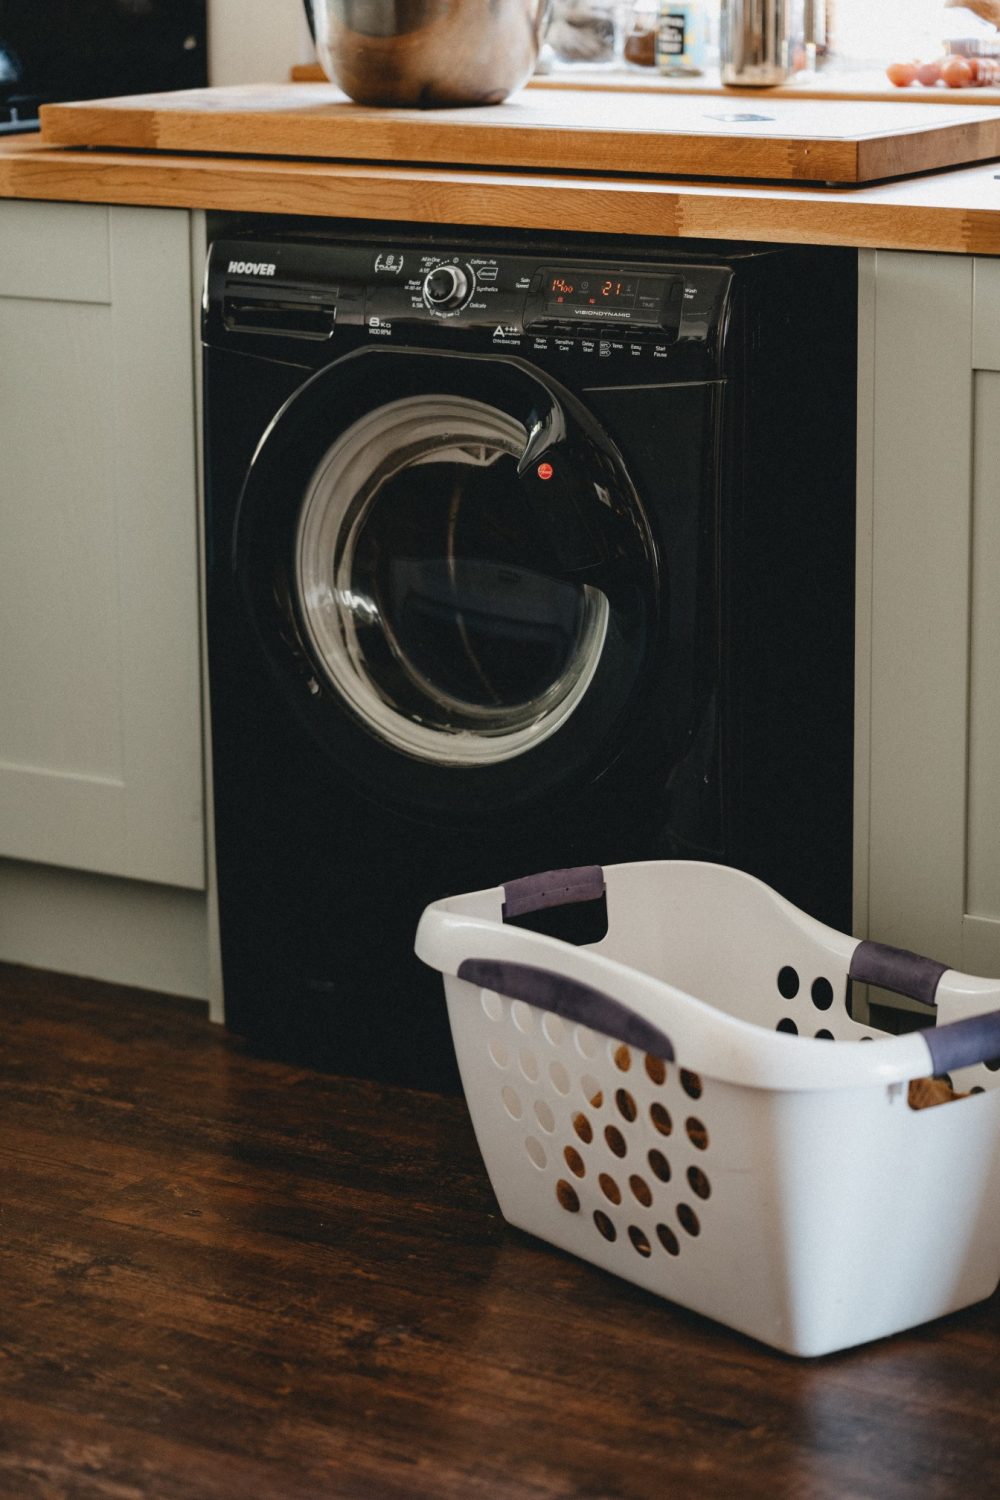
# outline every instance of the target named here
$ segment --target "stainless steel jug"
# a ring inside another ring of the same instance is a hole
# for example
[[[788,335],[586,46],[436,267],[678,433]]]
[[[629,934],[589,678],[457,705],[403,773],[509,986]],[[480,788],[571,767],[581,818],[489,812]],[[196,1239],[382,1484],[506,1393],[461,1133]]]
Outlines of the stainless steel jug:
[[[792,0],[722,0],[720,22],[720,58],[721,80],[724,85],[767,87],[783,83],[793,72]]]

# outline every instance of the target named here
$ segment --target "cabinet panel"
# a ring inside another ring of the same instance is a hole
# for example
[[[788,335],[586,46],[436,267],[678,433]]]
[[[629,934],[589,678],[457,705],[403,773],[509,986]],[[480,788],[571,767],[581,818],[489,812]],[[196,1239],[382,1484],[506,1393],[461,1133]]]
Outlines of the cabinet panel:
[[[867,935],[888,943],[928,951],[944,961],[959,965],[966,865],[966,757],[972,405],[972,261],[957,257],[878,252],[875,301],[870,670],[869,903]]]
[[[193,888],[204,887],[193,363],[188,215],[178,211],[0,203],[0,438],[4,459],[0,491],[0,623],[6,644],[0,669],[0,855]],[[78,275],[51,257],[51,242],[79,249]],[[29,269],[8,266],[7,246],[13,242]]]
[[[7,708],[0,721],[0,761],[48,773],[68,771],[120,781],[122,772],[118,677],[119,604],[115,569],[116,527],[106,390],[92,372],[111,368],[111,330],[108,306],[1,299],[0,304],[0,350],[17,350],[17,358],[0,360],[0,450],[3,454],[0,522],[3,538],[0,597],[0,700]]]
[[[1000,920],[1000,649],[1000,513],[997,489],[1000,466],[1000,373],[981,371],[975,376],[975,424],[969,678],[970,685],[967,886],[966,908],[970,915]],[[1000,323],[1000,284],[994,321]]]
[[[974,263],[975,300],[974,313],[973,360],[975,368],[1000,371],[1000,259],[977,258]]]
[[[1000,517],[996,481],[1000,462],[1000,261],[878,252],[874,265],[875,318],[860,328],[874,371],[871,557],[858,559],[861,576],[868,570],[870,694],[858,679],[859,764],[868,766],[868,840],[860,817],[857,854],[869,880],[867,918],[859,911],[859,931],[872,938],[923,951],[970,973],[1000,974],[1000,598]]]
[[[111,302],[110,217],[113,211],[104,206],[7,201],[2,204],[2,229],[0,233],[0,296],[79,302]]]

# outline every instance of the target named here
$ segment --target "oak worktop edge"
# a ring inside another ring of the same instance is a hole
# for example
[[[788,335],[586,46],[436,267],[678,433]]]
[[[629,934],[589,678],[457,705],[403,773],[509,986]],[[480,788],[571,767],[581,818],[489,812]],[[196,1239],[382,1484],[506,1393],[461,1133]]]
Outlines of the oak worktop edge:
[[[644,178],[337,163],[327,161],[49,148],[32,136],[0,141],[0,197],[169,207],[415,223],[498,224],[537,230],[842,245],[955,253],[1000,254],[1000,164],[989,163],[861,188],[775,186]]]

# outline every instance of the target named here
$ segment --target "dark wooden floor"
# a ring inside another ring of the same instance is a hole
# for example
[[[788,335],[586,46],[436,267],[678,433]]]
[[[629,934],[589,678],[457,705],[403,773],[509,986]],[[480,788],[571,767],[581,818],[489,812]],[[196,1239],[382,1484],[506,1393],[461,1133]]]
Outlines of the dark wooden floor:
[[[811,1364],[782,1357],[532,1241],[499,1220],[461,1102],[330,1078],[252,1059],[190,1004],[18,969],[0,967],[0,1496],[26,1500],[313,1500],[317,1497],[458,1500],[645,1500],[649,1497],[803,1497],[808,1500],[975,1499],[1000,1494],[1000,1299],[882,1344]]]

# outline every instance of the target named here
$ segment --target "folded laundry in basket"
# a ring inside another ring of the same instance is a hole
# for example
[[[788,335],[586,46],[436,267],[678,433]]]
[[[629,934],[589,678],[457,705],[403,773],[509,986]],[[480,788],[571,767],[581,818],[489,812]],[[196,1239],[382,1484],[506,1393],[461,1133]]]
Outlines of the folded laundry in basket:
[[[967,1093],[957,1093],[946,1080],[930,1077],[923,1077],[909,1081],[908,1089],[908,1104],[913,1109],[924,1109],[962,1098],[969,1097]]]

